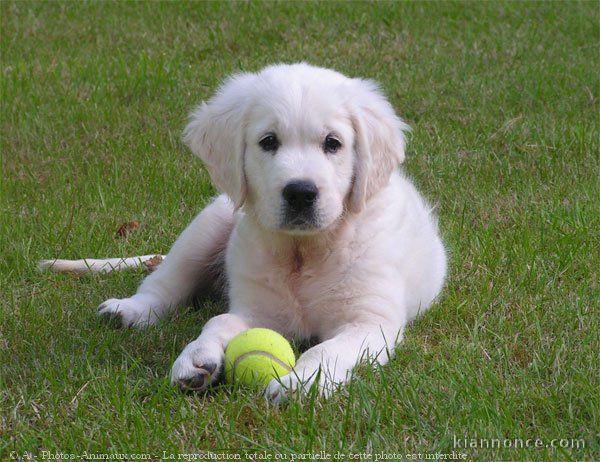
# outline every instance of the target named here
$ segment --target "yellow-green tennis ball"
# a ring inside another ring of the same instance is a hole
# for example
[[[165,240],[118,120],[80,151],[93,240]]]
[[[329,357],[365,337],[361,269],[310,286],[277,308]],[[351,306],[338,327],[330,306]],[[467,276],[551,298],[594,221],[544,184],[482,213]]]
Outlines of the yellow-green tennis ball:
[[[295,355],[288,341],[278,333],[272,330],[264,328],[253,328],[239,334],[230,341],[225,351],[225,371],[226,379],[230,382],[237,382],[251,386],[266,386],[274,378],[283,376],[290,373],[295,364]]]

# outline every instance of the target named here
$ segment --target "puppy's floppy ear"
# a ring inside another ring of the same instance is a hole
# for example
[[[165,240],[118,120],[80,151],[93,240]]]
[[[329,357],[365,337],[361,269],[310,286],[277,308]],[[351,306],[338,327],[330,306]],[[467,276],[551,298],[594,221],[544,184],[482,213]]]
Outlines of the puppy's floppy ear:
[[[238,209],[245,201],[247,188],[244,170],[245,130],[245,121],[252,93],[252,88],[256,74],[240,74],[232,77],[226,81],[209,101],[201,104],[191,113],[189,122],[183,133],[183,140],[190,149],[204,161],[213,182],[219,190],[226,193],[233,201]]]
[[[351,82],[354,86],[353,97],[351,104],[351,116],[355,134],[355,170],[353,184],[349,199],[349,210],[353,212],[360,212],[371,197],[387,184],[393,171],[403,162],[405,154],[405,143],[404,132],[411,129],[396,114],[393,108],[381,92],[377,84],[371,81],[359,79],[355,79]]]

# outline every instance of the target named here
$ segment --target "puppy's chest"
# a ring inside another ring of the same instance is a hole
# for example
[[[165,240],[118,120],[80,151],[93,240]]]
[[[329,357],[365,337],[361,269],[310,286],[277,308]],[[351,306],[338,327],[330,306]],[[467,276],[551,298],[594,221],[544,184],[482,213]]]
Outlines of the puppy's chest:
[[[350,268],[350,259],[347,251],[333,251],[328,249],[307,252],[295,248],[286,257],[266,256],[270,261],[268,265],[261,265],[263,269],[267,268],[264,274],[264,282],[272,290],[280,294],[283,303],[290,303],[305,316],[317,309],[321,310],[324,305],[340,298],[344,291],[345,280]]]
[[[238,239],[228,250],[228,273],[230,277],[230,286],[231,302],[239,309],[246,310],[261,324],[291,335],[307,338],[313,335],[319,336],[329,331],[351,315],[352,309],[349,302],[357,293],[356,277],[358,273],[355,268],[357,247],[352,245],[338,245],[333,248],[323,245],[316,246],[312,245],[296,249],[292,246],[272,246],[254,239]]]
[[[277,278],[284,288],[288,290],[300,303],[306,307],[310,306],[312,300],[318,299],[332,290],[331,283],[338,279],[338,272],[333,272],[333,268],[342,264],[340,256],[332,253],[306,255],[299,251],[294,251],[288,261],[279,264],[280,271]],[[337,261],[337,266],[333,261]]]

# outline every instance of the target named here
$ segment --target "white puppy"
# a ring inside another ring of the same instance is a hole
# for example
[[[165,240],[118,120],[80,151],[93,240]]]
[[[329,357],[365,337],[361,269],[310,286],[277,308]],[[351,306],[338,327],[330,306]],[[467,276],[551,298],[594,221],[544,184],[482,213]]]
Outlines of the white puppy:
[[[290,338],[318,338],[321,343],[302,353],[293,372],[267,386],[266,396],[277,403],[293,390],[304,390],[318,379],[318,388],[323,393],[348,380],[352,369],[362,358],[385,364],[403,335],[404,325],[428,308],[442,288],[446,271],[446,257],[432,211],[408,180],[397,170],[405,155],[404,125],[373,81],[348,78],[334,71],[301,64],[271,66],[257,73],[240,74],[229,79],[212,99],[196,108],[184,133],[184,142],[204,161],[215,185],[224,193],[201,212],[176,241],[163,264],[143,281],[136,294],[129,298],[108,300],[99,307],[100,313],[120,317],[124,325],[139,327],[152,324],[186,302],[222,273],[226,274],[229,311],[209,320],[198,338],[186,347],[172,366],[172,382],[186,389],[203,389],[216,380],[222,368],[225,348],[232,337],[251,327],[269,327]],[[54,269],[74,269],[65,261],[55,261]]]

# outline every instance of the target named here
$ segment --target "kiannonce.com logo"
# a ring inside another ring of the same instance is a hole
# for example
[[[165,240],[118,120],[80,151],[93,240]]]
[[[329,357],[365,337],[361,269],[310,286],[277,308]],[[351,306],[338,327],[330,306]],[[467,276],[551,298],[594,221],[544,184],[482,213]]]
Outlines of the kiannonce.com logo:
[[[582,438],[557,438],[553,439],[531,438],[481,438],[459,437],[453,435],[453,445],[454,449],[509,449],[532,448],[536,449],[549,448],[578,449],[585,449],[586,445],[586,441]]]

